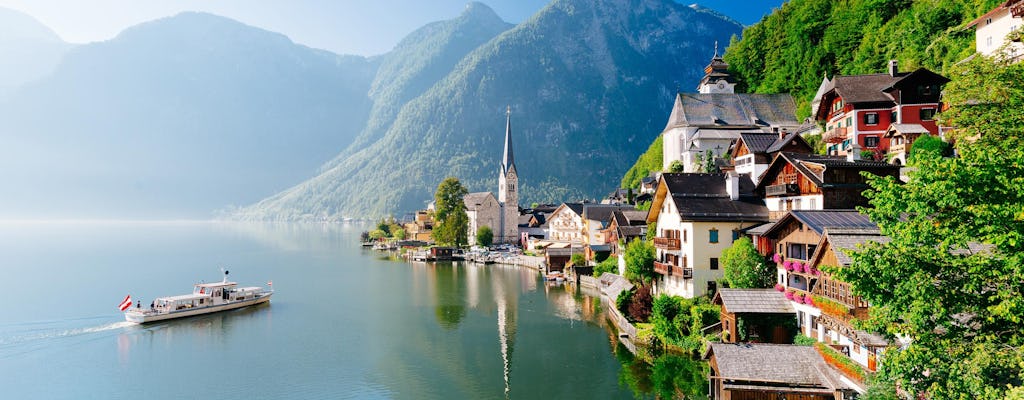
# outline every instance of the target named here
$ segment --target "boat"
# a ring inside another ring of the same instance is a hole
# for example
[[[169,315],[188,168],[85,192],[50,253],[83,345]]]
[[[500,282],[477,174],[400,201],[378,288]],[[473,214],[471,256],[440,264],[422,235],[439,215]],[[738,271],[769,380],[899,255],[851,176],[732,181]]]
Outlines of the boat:
[[[221,282],[213,283],[199,283],[194,285],[193,292],[189,294],[156,298],[149,308],[142,308],[141,303],[135,308],[129,308],[124,311],[126,321],[140,324],[225,311],[269,302],[274,290],[261,287],[238,287],[238,283],[228,281],[228,271],[224,271],[224,277]]]

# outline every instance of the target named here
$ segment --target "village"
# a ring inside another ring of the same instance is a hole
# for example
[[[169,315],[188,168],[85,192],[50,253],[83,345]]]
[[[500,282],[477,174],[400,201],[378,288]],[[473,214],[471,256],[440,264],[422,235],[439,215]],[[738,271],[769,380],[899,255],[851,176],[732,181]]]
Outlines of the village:
[[[496,197],[492,192],[464,193],[455,208],[464,210],[466,229],[455,242],[437,241],[439,203],[383,226],[401,227],[364,233],[364,243],[384,249],[402,248],[407,259],[419,261],[463,259],[485,263],[497,262],[536,268],[546,278],[596,288],[621,336],[633,343],[695,354],[709,362],[711,399],[853,399],[867,390],[866,382],[879,370],[888,351],[905,347],[911,340],[864,329],[873,305],[833,272],[852,265],[851,253],[873,243],[886,243],[891,239],[862,211],[871,204],[865,194],[872,176],[905,183],[913,179],[915,146],[933,148],[955,158],[950,132],[957,127],[945,126],[936,118],[945,110],[943,92],[950,78],[925,68],[904,71],[896,60],[879,67],[881,74],[824,76],[811,104],[811,117],[800,121],[792,95],[736,93],[737,80],[716,50],[695,92],[677,94],[663,132],[662,169],[643,179],[639,187],[616,187],[605,199],[519,206],[519,168],[534,167],[515,164],[513,114],[508,110]],[[1024,2],[1010,0],[967,25],[975,31],[978,56],[1002,56],[1019,63],[1024,51],[1019,40],[1005,39],[1021,26]],[[973,242],[969,248],[952,251],[984,252],[991,244]],[[693,328],[677,329],[684,316]]]

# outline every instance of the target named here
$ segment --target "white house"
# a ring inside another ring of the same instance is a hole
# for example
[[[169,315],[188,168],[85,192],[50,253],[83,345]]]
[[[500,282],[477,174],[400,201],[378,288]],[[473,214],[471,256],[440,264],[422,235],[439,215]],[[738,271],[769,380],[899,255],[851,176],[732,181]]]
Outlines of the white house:
[[[976,52],[986,56],[994,56],[1007,41],[1007,37],[1013,32],[1017,31],[1024,26],[1024,0],[1009,0],[966,25],[975,29]],[[1011,43],[1006,49],[1005,55],[1010,59],[1020,61],[1024,55],[1024,45],[1018,40]]]

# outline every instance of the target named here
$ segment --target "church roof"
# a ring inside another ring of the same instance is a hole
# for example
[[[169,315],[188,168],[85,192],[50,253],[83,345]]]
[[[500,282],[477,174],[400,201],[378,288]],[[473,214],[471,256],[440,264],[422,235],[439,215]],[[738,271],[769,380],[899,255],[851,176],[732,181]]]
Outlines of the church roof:
[[[467,209],[467,211],[471,211],[479,209],[480,206],[482,206],[489,196],[490,198],[495,199],[495,204],[497,201],[491,192],[476,192],[474,193],[470,193],[464,196],[463,199]]]
[[[511,134],[511,126],[510,117],[511,113],[510,106],[507,110],[506,132],[505,134],[504,149],[501,167],[501,172],[502,176],[506,176],[508,172],[514,168],[514,157]]]
[[[690,126],[711,128],[715,127],[728,129],[757,128],[775,126],[799,126],[800,122],[796,119],[796,107],[793,98],[788,94],[766,94],[724,93],[705,94],[695,93],[679,93],[676,98],[672,113],[664,130],[680,127]]]

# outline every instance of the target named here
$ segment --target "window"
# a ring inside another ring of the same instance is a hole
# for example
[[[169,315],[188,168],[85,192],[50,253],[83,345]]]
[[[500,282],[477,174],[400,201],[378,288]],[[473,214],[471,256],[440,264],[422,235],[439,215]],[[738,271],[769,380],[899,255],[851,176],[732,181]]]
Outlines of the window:
[[[709,243],[718,243],[719,241],[718,232],[717,228],[712,228],[709,232]]]
[[[879,143],[879,139],[878,137],[874,137],[868,136],[870,137],[865,137],[865,147],[872,148],[877,147]]]
[[[816,198],[812,198],[810,199],[809,200],[809,209],[813,210],[817,209],[816,200]]]
[[[712,297],[714,296],[714,295],[717,291],[717,282],[713,281],[707,281],[708,294]]]
[[[922,121],[927,120],[933,120],[934,118],[935,113],[935,109],[929,109],[931,108],[927,109],[921,109],[920,112],[920,118]]]
[[[805,244],[797,243],[788,243],[786,256],[789,258],[801,260],[807,260],[807,247]]]
[[[801,198],[800,200],[799,198],[794,200],[794,210],[800,210],[801,208]]]
[[[687,242],[687,230],[684,229],[682,232],[682,242]]]
[[[713,270],[718,270],[719,268],[718,258],[711,258],[710,261],[710,269]]]
[[[849,127],[853,125],[852,122],[852,117],[848,117],[846,120],[846,126]]]
[[[866,113],[864,116],[864,123],[868,125],[877,125],[879,122],[879,118],[878,113]]]
[[[898,118],[898,113],[897,111],[893,111],[891,114],[891,121],[894,123],[899,123]]]
[[[992,46],[993,38],[990,36],[986,38],[986,46]]]
[[[992,23],[992,18],[987,18],[986,21],[986,25],[988,25]]]
[[[734,242],[740,238],[740,231],[738,230],[733,230],[732,233],[732,239]]]

